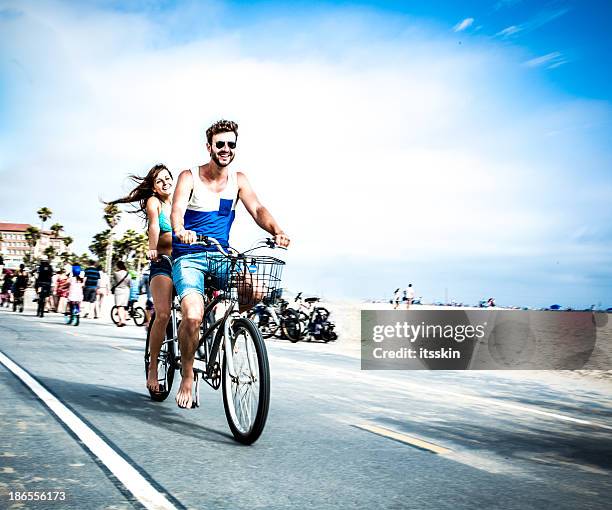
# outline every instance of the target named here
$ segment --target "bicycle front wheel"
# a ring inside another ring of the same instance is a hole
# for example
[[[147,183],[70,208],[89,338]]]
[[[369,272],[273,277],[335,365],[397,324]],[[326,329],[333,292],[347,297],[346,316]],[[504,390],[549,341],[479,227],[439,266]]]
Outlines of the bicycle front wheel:
[[[281,318],[281,329],[285,337],[289,339],[293,343],[299,341],[302,335],[302,324],[300,320],[299,314],[295,311],[291,309],[287,309],[284,313]]]
[[[132,313],[132,317],[134,321],[137,326],[143,326],[145,322],[146,318],[146,314],[144,309],[143,308],[139,306],[135,306]]]
[[[270,374],[266,348],[260,332],[251,320],[242,318],[234,321],[232,326],[233,334],[231,353],[225,352],[223,366],[223,399],[226,417],[234,438],[242,444],[251,444],[257,440],[263,431],[268,415],[270,396]],[[232,377],[229,372],[227,361],[228,356],[232,356],[233,364],[236,375]]]
[[[114,305],[111,310],[111,318],[114,324],[119,324],[120,320],[119,312],[119,308],[115,305]]]
[[[273,337],[276,333],[279,326],[274,320],[271,314],[267,310],[263,310],[258,313],[254,312],[248,313],[248,318],[255,322],[261,334],[264,339]]]

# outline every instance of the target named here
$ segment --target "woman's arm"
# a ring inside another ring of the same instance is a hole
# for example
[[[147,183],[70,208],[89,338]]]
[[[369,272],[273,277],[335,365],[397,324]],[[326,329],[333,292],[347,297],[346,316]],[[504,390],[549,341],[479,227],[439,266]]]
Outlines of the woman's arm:
[[[159,199],[156,197],[150,197],[146,203],[146,211],[148,223],[148,247],[149,249],[147,257],[151,260],[157,259],[157,247],[159,239],[160,230],[159,225],[159,213],[161,206]]]

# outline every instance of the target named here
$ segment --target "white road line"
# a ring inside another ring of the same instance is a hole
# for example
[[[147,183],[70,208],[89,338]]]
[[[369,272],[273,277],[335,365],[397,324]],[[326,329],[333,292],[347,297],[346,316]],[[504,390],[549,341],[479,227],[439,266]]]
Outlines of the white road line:
[[[470,400],[485,405],[492,405],[518,411],[540,415],[559,420],[608,430],[612,430],[612,426],[607,425],[600,422],[576,418],[562,414],[539,409],[534,406],[528,406],[497,400],[497,399],[443,390],[427,386],[427,392],[462,399]],[[412,396],[414,390],[423,390],[423,386],[415,383],[393,381],[371,374],[366,371],[359,371],[364,378],[369,382],[373,382],[377,383],[404,394]],[[327,376],[342,376],[355,380],[357,370],[353,371],[345,369],[334,368],[333,371],[326,371]],[[281,356],[273,355],[268,354],[270,358],[281,360],[285,363],[288,362],[303,365],[311,366],[320,370],[322,366],[315,363],[295,360]]]
[[[177,510],[175,506],[160,492],[147,481],[140,473],[105,442],[79,418],[22,368],[0,352],[0,362],[17,377],[56,415],[109,470],[142,505],[151,510]]]

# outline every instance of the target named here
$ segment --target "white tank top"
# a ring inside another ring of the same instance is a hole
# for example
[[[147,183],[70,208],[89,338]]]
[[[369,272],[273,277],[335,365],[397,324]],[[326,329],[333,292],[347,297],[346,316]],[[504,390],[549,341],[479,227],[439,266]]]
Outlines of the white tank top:
[[[228,169],[228,180],[225,188],[220,192],[213,192],[206,187],[199,176],[199,166],[191,169],[193,181],[193,191],[187,206],[184,218],[184,229],[194,231],[200,235],[205,235],[215,238],[225,247],[229,245],[229,233],[235,217],[235,212],[238,196],[237,172],[233,169]],[[189,245],[181,243],[173,237],[173,257],[177,258],[183,255],[217,249],[198,245]]]

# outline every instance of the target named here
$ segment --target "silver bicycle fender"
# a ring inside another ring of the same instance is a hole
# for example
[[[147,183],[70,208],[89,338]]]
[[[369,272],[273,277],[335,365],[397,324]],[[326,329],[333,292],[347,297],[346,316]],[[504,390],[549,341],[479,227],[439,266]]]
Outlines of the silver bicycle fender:
[[[231,344],[231,336],[232,332],[230,326],[232,321],[230,317],[225,320],[224,327],[224,347],[227,366],[230,377],[236,378],[236,374],[233,363],[233,350]]]

